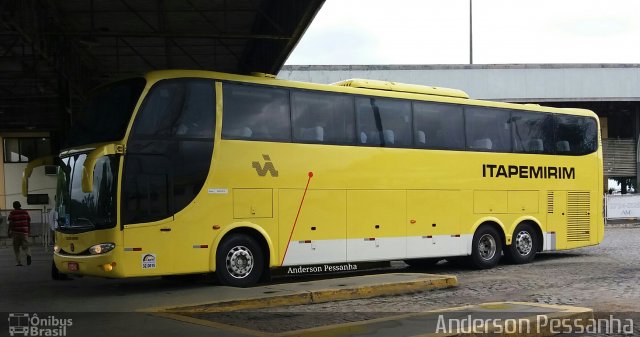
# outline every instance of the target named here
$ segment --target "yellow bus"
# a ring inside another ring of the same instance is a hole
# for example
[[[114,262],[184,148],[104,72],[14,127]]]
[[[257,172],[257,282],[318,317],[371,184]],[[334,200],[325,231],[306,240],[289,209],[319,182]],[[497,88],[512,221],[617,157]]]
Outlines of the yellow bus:
[[[529,263],[538,252],[568,249],[598,244],[603,238],[602,190],[603,182],[602,156],[598,118],[592,111],[473,100],[460,90],[369,80],[352,80],[326,85],[277,80],[268,76],[244,76],[202,71],[154,71],[143,77],[116,82],[99,88],[73,122],[67,147],[59,156],[54,264],[61,273],[119,278],[215,272],[224,285],[252,286],[274,269],[284,267],[291,272],[351,270],[364,261],[404,260],[411,265],[428,265],[446,257],[466,258],[476,268],[492,268],[502,257],[513,263]],[[27,181],[34,162],[25,170],[24,191],[28,190]]]

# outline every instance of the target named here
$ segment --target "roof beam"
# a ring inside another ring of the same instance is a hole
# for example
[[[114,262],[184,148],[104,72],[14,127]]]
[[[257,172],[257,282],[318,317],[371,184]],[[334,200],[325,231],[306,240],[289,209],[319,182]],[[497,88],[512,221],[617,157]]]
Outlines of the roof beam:
[[[97,37],[120,37],[159,38],[183,38],[206,39],[217,39],[234,40],[238,39],[251,40],[282,40],[287,41],[292,39],[292,36],[267,34],[247,33],[218,33],[178,32],[152,32],[130,31],[109,32],[95,31],[50,31],[41,33],[43,36],[62,37],[83,37],[91,35]],[[8,31],[1,31],[0,36],[18,36],[20,33]]]

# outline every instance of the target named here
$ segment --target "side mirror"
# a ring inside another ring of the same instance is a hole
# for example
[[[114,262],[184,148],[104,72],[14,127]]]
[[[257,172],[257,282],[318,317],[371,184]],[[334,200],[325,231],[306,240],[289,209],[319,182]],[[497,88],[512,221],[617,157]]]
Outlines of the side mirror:
[[[28,163],[23,172],[22,181],[22,195],[26,198],[28,195],[28,181],[31,175],[34,168],[47,165],[57,165],[56,162],[57,156],[46,156],[44,157],[36,158]]]
[[[124,154],[124,146],[119,144],[107,144],[109,145],[100,146],[88,153],[83,165],[82,184],[82,191],[85,193],[91,193],[93,190],[93,181],[94,171],[97,160],[101,157],[109,155],[120,154]]]

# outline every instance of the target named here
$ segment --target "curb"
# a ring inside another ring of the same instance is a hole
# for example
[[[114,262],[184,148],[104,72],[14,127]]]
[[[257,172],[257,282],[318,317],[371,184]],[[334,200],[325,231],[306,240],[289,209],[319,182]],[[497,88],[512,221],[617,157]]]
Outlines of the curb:
[[[344,300],[363,299],[382,296],[413,293],[428,290],[450,288],[458,285],[457,277],[449,275],[420,275],[415,280],[364,285],[341,288],[329,288],[317,290],[301,291],[291,294],[251,298],[192,305],[188,305],[165,308],[152,308],[143,311],[161,313],[170,313],[175,312],[188,313],[227,312],[232,311],[273,307],[312,304]]]
[[[540,324],[538,316],[543,316],[550,320],[570,321],[570,327],[586,326],[593,317],[593,309],[560,305],[550,305],[537,303],[511,302],[494,302],[432,310],[420,313],[409,313],[375,319],[327,325],[280,332],[267,332],[244,327],[211,321],[177,313],[165,312],[154,313],[154,315],[191,324],[203,326],[222,331],[256,337],[330,336],[343,337],[355,334],[378,335],[386,335],[390,331],[382,332],[392,326],[401,328],[403,320],[428,319],[434,315],[445,315],[450,314],[456,317],[469,312],[478,313],[483,313],[494,311],[499,313],[503,310],[508,313],[510,309],[526,307],[533,310],[526,315],[516,319],[529,322],[530,331],[506,332],[508,323],[496,324],[491,323],[481,327],[481,331],[457,331],[416,333],[402,334],[407,336],[418,337],[454,337],[496,336],[523,337],[554,336],[558,335],[557,326],[554,328]]]

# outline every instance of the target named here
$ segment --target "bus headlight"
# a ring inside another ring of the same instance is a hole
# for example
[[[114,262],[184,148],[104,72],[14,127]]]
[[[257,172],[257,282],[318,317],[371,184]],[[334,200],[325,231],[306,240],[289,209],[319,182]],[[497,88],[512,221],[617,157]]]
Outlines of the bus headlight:
[[[55,253],[59,253],[60,252],[60,248],[57,244],[55,245],[54,245],[53,249]]]
[[[106,253],[114,249],[116,244],[112,243],[103,243],[101,244],[95,245],[89,248],[89,251],[91,255],[97,255]]]

